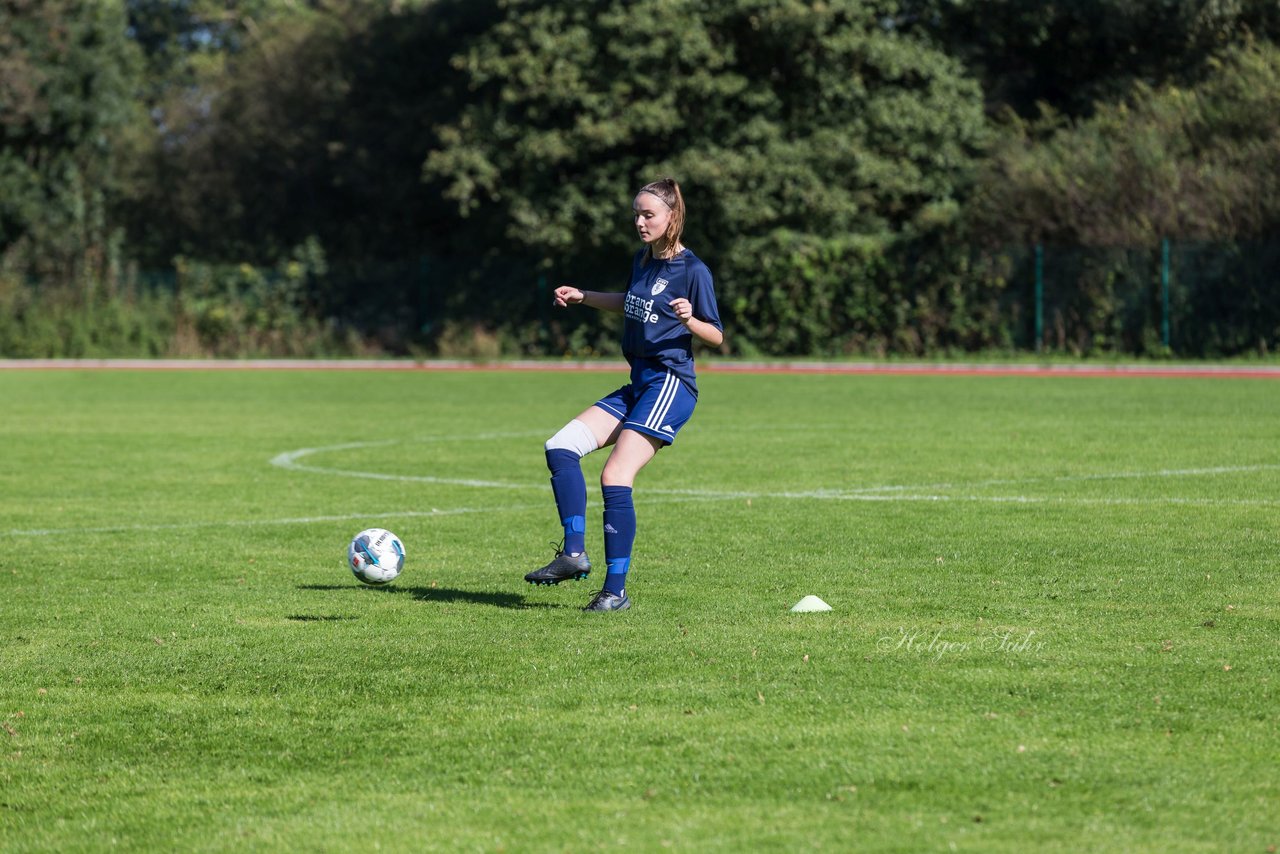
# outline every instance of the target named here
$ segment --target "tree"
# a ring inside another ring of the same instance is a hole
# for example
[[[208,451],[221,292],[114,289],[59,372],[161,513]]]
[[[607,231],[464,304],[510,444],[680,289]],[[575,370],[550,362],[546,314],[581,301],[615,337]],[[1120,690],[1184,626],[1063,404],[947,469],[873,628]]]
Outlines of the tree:
[[[843,0],[822,4],[741,0],[711,4],[680,0],[583,4],[569,0],[508,3],[503,20],[454,59],[476,96],[441,133],[443,143],[426,161],[424,174],[456,202],[461,215],[499,224],[508,244],[548,259],[574,255],[611,259],[632,238],[626,224],[632,190],[642,182],[671,172],[691,191],[693,239],[710,237],[726,255],[760,233],[779,228],[830,235],[896,233],[925,211],[950,204],[962,185],[983,132],[980,91],[955,62],[920,39],[884,26],[886,4]]]
[[[208,259],[272,261],[313,235],[331,258],[357,259],[417,253],[434,239],[446,246],[449,233],[437,220],[450,214],[420,183],[421,160],[435,141],[434,128],[456,115],[461,94],[451,89],[450,51],[492,21],[493,3],[464,0],[388,4],[341,0],[307,3],[267,0],[239,5],[232,16],[221,2],[162,3],[134,2],[135,37],[146,43],[152,64],[155,126],[148,145],[138,151],[139,192],[127,209],[134,244],[150,263],[159,265],[178,252]]]
[[[1233,49],[1213,63],[1210,75],[1195,88],[1138,86],[1127,101],[1101,105],[1091,118],[1071,120],[1051,113],[1031,123],[1013,117],[985,165],[969,210],[975,236],[990,242],[1046,242],[1088,246],[1154,246],[1162,239],[1230,241],[1273,235],[1280,231],[1280,48],[1263,42]]]
[[[631,193],[644,182],[669,174],[681,181],[691,208],[687,244],[724,275],[717,285],[722,307],[742,337],[767,352],[794,352],[822,334],[782,335],[810,305],[757,298],[772,289],[803,291],[805,282],[836,283],[875,278],[826,268],[854,262],[880,269],[885,248],[895,240],[953,217],[984,133],[980,89],[926,37],[902,32],[893,23],[894,3],[733,0],[711,4],[680,0],[583,4],[567,0],[508,3],[503,19],[453,59],[475,96],[440,133],[443,144],[428,156],[423,174],[451,199],[476,231],[538,261],[557,279],[615,286],[634,235],[629,224]],[[838,313],[825,319],[824,330],[854,321]],[[783,262],[763,264],[779,246],[789,247]],[[831,305],[849,306],[851,301],[833,295]]]
[[[123,13],[117,4],[76,3],[69,0],[2,0],[0,8],[0,250],[9,266],[30,270],[56,270],[65,278],[74,278],[88,266],[105,264],[113,232],[105,212],[116,189],[116,154],[118,135],[137,115],[132,99],[138,54],[126,37]]]
[[[953,55],[965,62],[980,78],[992,110],[1008,107],[1023,117],[1035,117],[1042,103],[1067,116],[1088,116],[1098,104],[1125,98],[1135,84],[1189,86],[1205,75],[1213,58],[1222,51],[1249,38],[1280,38],[1280,5],[1271,0],[1075,0],[1048,4],[1039,0],[908,0],[899,25],[927,30]]]

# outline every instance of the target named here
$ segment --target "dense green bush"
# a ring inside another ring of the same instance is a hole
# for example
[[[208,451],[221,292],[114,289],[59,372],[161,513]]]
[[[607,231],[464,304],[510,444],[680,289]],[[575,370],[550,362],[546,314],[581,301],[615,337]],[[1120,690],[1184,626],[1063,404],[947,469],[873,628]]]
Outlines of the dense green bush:
[[[150,292],[112,292],[101,286],[78,292],[65,288],[41,288],[0,280],[0,355],[7,358],[104,357],[151,357],[167,355],[175,328],[174,300],[170,295]]]
[[[77,289],[44,287],[0,276],[0,357],[412,355],[483,359],[520,356],[617,356],[620,325],[618,316],[587,310],[556,310],[550,306],[550,281],[529,264],[476,261],[471,267],[488,288],[452,289],[460,273],[454,266],[423,257],[361,270],[333,270],[306,260],[314,245],[271,267],[200,264],[180,258],[176,270]],[[752,357],[926,356],[1038,350],[1035,334],[1035,271],[1033,246],[987,249],[966,244],[947,231],[895,241],[869,238],[827,239],[779,229],[760,238],[755,248],[763,263],[729,258],[713,272],[728,336],[724,353]],[[1280,242],[1219,243],[1173,242],[1170,246],[1168,312],[1165,316],[1160,247],[1043,247],[1041,349],[1080,356],[1223,357],[1274,352],[1280,339],[1280,301],[1275,299],[1275,270],[1280,268]],[[384,296],[356,302],[360,315],[328,322],[309,296],[333,290],[353,290],[372,281],[399,282],[400,301],[389,307]],[[610,282],[584,282],[584,286],[609,288]]]
[[[319,243],[311,241],[295,249],[291,256],[266,269],[244,263],[237,265],[212,265],[181,258],[175,259],[177,316],[174,345],[179,354],[225,356],[304,356],[332,354],[353,349],[354,330],[349,338],[333,323],[320,320],[307,301],[310,279],[324,275],[327,268]]]
[[[0,277],[0,357],[267,357],[347,355],[381,351],[375,343],[366,343],[358,331],[321,317],[307,300],[311,281],[326,274],[326,265],[318,244],[310,242],[296,248],[290,256],[268,269],[247,264],[215,265],[177,258],[171,275],[88,281],[80,287],[34,285],[9,276]]]
[[[922,354],[1008,348],[1014,339],[1000,305],[1007,282],[1007,263],[1001,255],[974,253],[970,248],[939,236],[891,239],[877,238],[824,238],[778,230],[758,240],[753,253],[727,260],[719,276],[722,311],[733,328],[731,347],[738,352],[777,356]]]

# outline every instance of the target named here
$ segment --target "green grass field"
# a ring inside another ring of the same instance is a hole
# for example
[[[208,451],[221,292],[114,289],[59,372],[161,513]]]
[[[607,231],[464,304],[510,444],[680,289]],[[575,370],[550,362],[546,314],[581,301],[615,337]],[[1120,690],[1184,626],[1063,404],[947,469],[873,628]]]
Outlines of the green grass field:
[[[583,615],[596,580],[545,589],[522,584],[521,575],[549,559],[558,531],[541,451],[543,440],[622,376],[596,373],[55,372],[0,372],[0,850],[11,851],[685,850],[1270,851],[1280,844],[1280,690],[1280,384],[1265,380],[705,375],[698,415],[637,481],[638,537],[625,614]],[[410,553],[405,573],[388,589],[361,588],[343,564],[348,537],[371,524],[398,532]],[[590,491],[588,547],[602,566],[596,453],[585,465]],[[788,608],[808,593],[828,601],[831,613],[791,614]]]

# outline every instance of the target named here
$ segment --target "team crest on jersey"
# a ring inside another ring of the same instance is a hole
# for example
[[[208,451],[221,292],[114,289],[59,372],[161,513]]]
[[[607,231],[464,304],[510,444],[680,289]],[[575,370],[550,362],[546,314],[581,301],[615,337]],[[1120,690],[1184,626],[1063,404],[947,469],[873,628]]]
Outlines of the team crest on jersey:
[[[651,289],[651,295],[655,296],[661,293],[666,288],[669,283],[666,279],[658,278]]]

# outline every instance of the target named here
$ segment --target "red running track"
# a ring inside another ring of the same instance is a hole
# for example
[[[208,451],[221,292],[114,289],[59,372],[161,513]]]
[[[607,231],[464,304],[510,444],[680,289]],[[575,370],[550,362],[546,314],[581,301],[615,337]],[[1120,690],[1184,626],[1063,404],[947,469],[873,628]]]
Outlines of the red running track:
[[[1008,364],[903,362],[899,363],[794,361],[733,361],[703,358],[697,366],[701,373],[785,374],[967,376],[1116,377],[1280,379],[1280,366],[1201,365],[1189,364]],[[0,370],[188,370],[415,371],[625,371],[621,361],[519,360],[480,362],[462,360],[276,359],[254,360],[174,359],[0,359]]]

